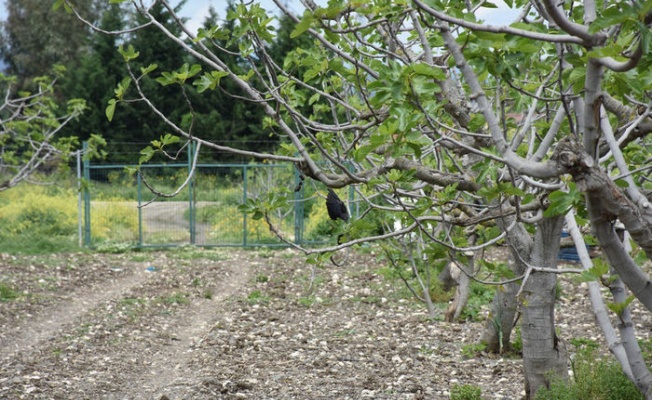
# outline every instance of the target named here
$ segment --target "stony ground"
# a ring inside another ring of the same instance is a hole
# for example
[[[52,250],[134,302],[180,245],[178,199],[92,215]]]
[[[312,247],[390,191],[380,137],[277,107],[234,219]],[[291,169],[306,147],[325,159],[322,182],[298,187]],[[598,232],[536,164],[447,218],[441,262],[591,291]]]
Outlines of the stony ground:
[[[448,323],[427,318],[424,308],[407,298],[400,282],[390,282],[377,273],[380,266],[373,256],[350,253],[341,266],[313,269],[301,255],[289,250],[213,250],[185,249],[172,251],[117,254],[78,254],[20,257],[0,254],[0,288],[12,288],[0,303],[0,399],[312,399],[448,399],[452,385],[470,384],[482,387],[483,398],[521,399],[523,392],[520,358],[500,357],[469,351],[482,332],[482,322]],[[559,313],[561,336],[597,338],[585,290],[570,288],[561,299]]]

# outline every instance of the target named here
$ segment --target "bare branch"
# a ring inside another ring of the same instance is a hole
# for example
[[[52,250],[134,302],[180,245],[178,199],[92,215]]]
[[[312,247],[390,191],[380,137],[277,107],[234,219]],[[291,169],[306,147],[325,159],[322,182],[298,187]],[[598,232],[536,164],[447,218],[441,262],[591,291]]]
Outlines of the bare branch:
[[[442,12],[438,11],[419,0],[412,0],[420,9],[442,21],[476,31],[496,33],[505,33],[541,41],[556,43],[568,43],[583,44],[584,40],[579,37],[568,35],[558,35],[541,33],[528,31],[505,26],[497,26],[475,23],[456,18]]]

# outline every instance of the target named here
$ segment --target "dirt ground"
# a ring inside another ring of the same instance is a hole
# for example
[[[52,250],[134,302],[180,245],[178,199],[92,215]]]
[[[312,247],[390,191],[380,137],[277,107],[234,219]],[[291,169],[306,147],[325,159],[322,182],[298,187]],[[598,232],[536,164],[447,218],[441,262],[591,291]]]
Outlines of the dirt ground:
[[[478,340],[484,324],[473,322],[450,324],[428,318],[423,307],[405,298],[402,284],[389,282],[375,272],[380,266],[372,255],[349,254],[340,267],[312,268],[301,255],[289,250],[183,249],[171,251],[116,254],[77,254],[19,257],[0,254],[0,283],[15,289],[16,299],[0,302],[0,398],[5,399],[357,399],[448,399],[452,385],[469,384],[481,386],[484,399],[519,399],[524,394],[520,359],[480,354],[469,358],[468,347]],[[566,291],[559,305],[559,327],[563,337],[597,338],[585,290],[577,288]]]

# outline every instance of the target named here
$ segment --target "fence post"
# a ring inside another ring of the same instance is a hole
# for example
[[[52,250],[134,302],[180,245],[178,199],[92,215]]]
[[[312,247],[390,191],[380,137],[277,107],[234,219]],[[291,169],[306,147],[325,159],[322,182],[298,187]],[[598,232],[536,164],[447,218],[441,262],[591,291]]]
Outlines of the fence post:
[[[247,183],[248,179],[247,174],[247,164],[243,165],[243,204],[246,204],[248,196],[247,189]],[[247,247],[247,214],[243,212],[243,247]]]
[[[140,169],[137,174],[137,199],[138,221],[138,247],[141,248],[143,247],[143,220],[142,215],[143,211],[141,205],[142,207],[142,177]]]
[[[75,152],[76,160],[76,176],[77,180],[78,200],[78,243],[79,247],[83,247],[83,210],[82,187],[82,180],[81,151]]]
[[[295,182],[295,188],[300,187],[300,189],[295,191],[295,205],[294,230],[295,244],[302,245],[303,241],[303,227],[304,221],[303,217],[304,203],[304,190],[301,179],[301,176],[297,167],[293,168],[294,172]]]
[[[84,208],[84,243],[87,247],[91,245],[91,212],[90,193],[89,189],[90,181],[90,157],[86,156],[83,159],[83,176],[85,183],[83,186]],[[85,141],[82,148],[85,155],[89,154],[88,153],[88,142]]]
[[[190,244],[194,245],[196,242],[196,229],[195,218],[194,195],[194,177],[190,179],[188,185],[189,207],[189,213],[188,220],[189,218],[190,240]],[[195,147],[195,143],[191,141],[188,147],[188,174],[192,173],[192,171]]]

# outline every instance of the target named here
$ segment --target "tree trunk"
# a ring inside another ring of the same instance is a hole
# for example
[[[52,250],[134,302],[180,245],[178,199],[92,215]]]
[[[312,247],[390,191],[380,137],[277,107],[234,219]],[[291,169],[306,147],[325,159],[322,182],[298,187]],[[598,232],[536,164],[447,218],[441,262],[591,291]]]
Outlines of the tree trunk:
[[[635,334],[631,314],[629,307],[624,307],[618,314],[619,321],[618,328],[620,333],[620,337],[628,359],[633,381],[641,392],[649,399],[652,394],[652,376],[648,369],[644,359]],[[624,304],[627,300],[627,296],[625,286],[619,277],[615,275],[610,283],[609,288],[614,298],[615,304]]]
[[[514,326],[517,309],[517,302],[516,295],[520,287],[519,283],[508,283],[497,288],[492,304],[490,314],[480,342],[485,344],[487,352],[498,353],[506,352],[511,350],[511,333]],[[519,268],[514,266],[516,263],[513,256],[510,253],[509,262],[511,268],[517,275],[521,275],[523,272],[518,273]]]
[[[472,264],[469,268],[456,261],[451,261],[442,272],[439,277],[443,284],[444,290],[449,290],[452,286],[456,286],[456,292],[453,301],[449,305],[445,313],[445,322],[451,322],[458,321],[468,301],[470,294],[470,286],[471,280],[470,276],[473,271]]]
[[[635,190],[621,190],[584,150],[576,141],[570,137],[559,143],[553,157],[571,174],[578,187],[585,193],[586,205],[593,231],[611,267],[617,272],[619,279],[612,282],[610,288],[617,304],[624,302],[626,297],[621,281],[625,283],[632,292],[647,309],[652,311],[652,282],[649,277],[632,259],[614,228],[614,222],[618,219],[622,222],[634,241],[645,251],[649,258],[652,254],[652,213],[648,199],[641,199]],[[643,360],[635,335],[629,311],[626,307],[619,315],[620,322],[619,326],[620,338],[629,365],[623,367],[647,399],[652,399],[652,377]]]
[[[519,283],[515,282],[500,286],[496,292],[489,317],[484,331],[481,340],[486,346],[487,351],[497,353],[507,351],[511,349],[510,339],[517,311],[517,302],[516,295],[520,287]],[[507,243],[510,249],[509,258],[509,266],[516,276],[522,276],[526,269],[526,265],[529,261],[533,243],[531,236],[522,224],[513,225],[514,217],[504,217],[496,221],[502,231],[507,232]]]
[[[634,241],[645,251],[648,257],[652,259],[652,208],[648,201],[637,204],[628,197],[594,161],[584,150],[582,146],[570,136],[559,142],[552,159],[556,161],[571,174],[578,188],[585,193],[587,208],[594,233],[610,265],[615,268],[622,280],[637,298],[648,310],[652,312],[652,281],[646,273],[637,265],[623,248],[622,244],[613,229],[612,222],[618,219],[622,222]]]
[[[556,336],[554,321],[554,309],[556,294],[557,275],[553,273],[531,271],[523,285],[522,296],[522,326],[523,356],[527,398],[533,398],[537,390],[542,386],[549,387],[551,380],[556,378],[567,379],[567,352]],[[556,269],[563,218],[557,217],[549,219],[545,219],[538,224],[530,260],[531,266],[552,269]]]

